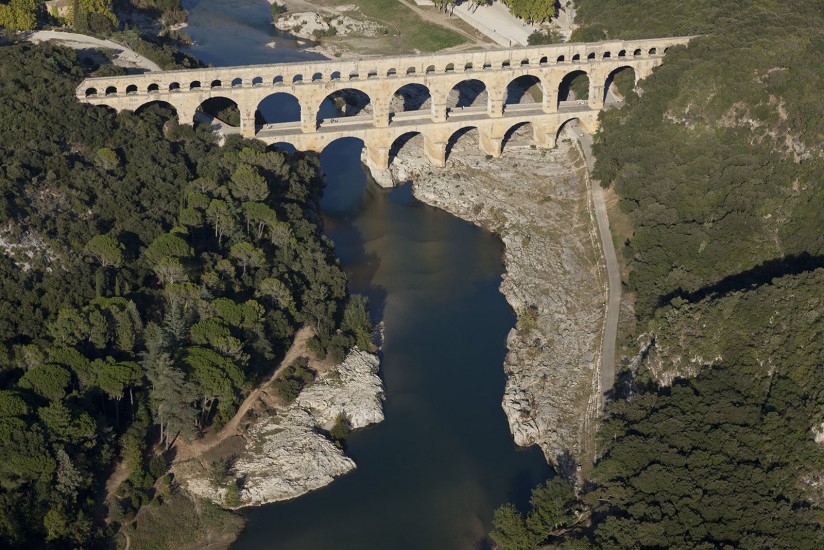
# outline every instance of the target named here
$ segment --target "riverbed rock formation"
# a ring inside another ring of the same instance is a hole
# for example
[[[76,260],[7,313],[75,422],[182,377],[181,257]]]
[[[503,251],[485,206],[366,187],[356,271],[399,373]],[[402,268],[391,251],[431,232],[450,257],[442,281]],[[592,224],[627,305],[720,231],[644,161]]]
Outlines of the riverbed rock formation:
[[[598,377],[606,282],[590,201],[585,166],[569,140],[559,140],[558,148],[548,151],[536,150],[532,144],[530,127],[517,130],[505,145],[502,159],[490,159],[478,150],[477,131],[469,131],[454,144],[444,170],[432,167],[421,152],[421,136],[411,139],[394,157],[389,171],[372,173],[384,186],[412,180],[416,198],[499,234],[504,242],[506,271],[500,289],[518,316],[518,325],[507,335],[508,352],[504,367],[507,377],[502,403],[516,444],[523,446],[539,444],[548,460],[565,475],[574,476],[576,463],[591,459],[593,438],[600,397]]]
[[[183,482],[191,493],[214,501],[230,508],[257,505],[291,499],[331,483],[335,478],[354,469],[356,465],[326,434],[339,416],[344,416],[354,430],[383,420],[382,402],[385,397],[382,382],[378,375],[379,361],[378,356],[355,349],[349,353],[343,363],[321,374],[316,382],[306,388],[292,404],[282,409],[270,408],[263,412],[270,415],[258,418],[244,434],[231,438],[201,458],[201,464],[183,470]],[[226,463],[224,479],[215,479],[215,464]],[[228,493],[231,485],[238,487],[236,502]]]

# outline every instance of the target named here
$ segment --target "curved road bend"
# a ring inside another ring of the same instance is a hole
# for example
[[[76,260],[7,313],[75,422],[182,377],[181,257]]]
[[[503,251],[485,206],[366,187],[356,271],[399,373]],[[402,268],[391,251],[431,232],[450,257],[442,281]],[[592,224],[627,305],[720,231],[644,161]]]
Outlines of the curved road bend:
[[[103,40],[90,36],[77,33],[54,31],[35,31],[30,34],[27,40],[36,43],[52,40],[65,43],[64,45],[77,49],[89,46],[114,50],[119,58],[126,62],[151,71],[161,71],[161,68],[154,62],[123,45],[109,40]]]
[[[599,182],[590,178],[590,184],[597,222],[605,260],[608,278],[608,298],[606,312],[606,318],[602,343],[600,379],[601,395],[606,397],[601,404],[612,398],[614,393],[613,389],[615,377],[615,346],[622,288],[619,268],[608,220],[603,190]],[[588,170],[591,176],[594,165],[594,157],[592,153],[592,137],[580,128],[577,121],[571,121],[570,129],[581,146]]]

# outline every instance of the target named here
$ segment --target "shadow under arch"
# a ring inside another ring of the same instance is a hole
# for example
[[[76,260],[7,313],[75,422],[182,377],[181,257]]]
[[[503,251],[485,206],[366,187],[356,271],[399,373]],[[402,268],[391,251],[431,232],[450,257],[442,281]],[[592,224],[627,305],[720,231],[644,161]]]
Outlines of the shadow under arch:
[[[428,87],[422,84],[415,83],[411,83],[400,87],[394,92],[390,101],[390,115],[399,112],[403,112],[423,110],[426,106],[431,105],[431,93]]]
[[[476,126],[467,126],[456,131],[451,135],[447,142],[445,150],[445,161],[449,159],[454,148],[460,140],[475,138],[477,143],[480,143],[480,132]]]
[[[403,148],[411,141],[418,138],[422,141],[423,137],[419,131],[413,130],[400,135],[394,140],[389,149],[389,165],[391,165]]]
[[[501,146],[502,154],[506,149],[507,145],[515,138],[516,140],[526,137],[534,144],[534,127],[532,123],[528,121],[524,122],[521,122],[514,125],[507,131],[502,139]]]
[[[542,81],[537,76],[531,75],[522,75],[512,80],[507,86],[504,96],[504,106],[513,104],[528,103],[534,103],[541,104],[545,93],[544,87]]]
[[[228,97],[218,96],[213,96],[200,103],[196,110],[193,122],[198,123],[212,124],[216,121],[235,127],[240,127],[241,122],[240,117],[240,111],[236,102]]]
[[[570,118],[561,123],[555,133],[555,139],[556,145],[559,141],[562,133],[564,129],[568,127],[570,123],[574,121],[574,122],[579,125],[582,123],[578,117],[570,117]],[[571,127],[569,131],[574,131]],[[579,130],[583,133],[583,128]]]
[[[277,92],[266,96],[257,105],[255,116],[256,120],[256,125],[285,123],[292,122],[300,122],[302,110],[300,103],[297,97],[287,92]]]
[[[603,101],[606,105],[611,90],[615,96],[615,91],[623,99],[629,94],[634,91],[636,82],[637,74],[634,68],[628,65],[615,68],[608,76],[605,81]]]
[[[466,79],[459,82],[453,86],[448,95],[447,106],[459,108],[475,106],[480,105],[487,106],[489,95],[486,85],[481,81],[477,79]]]
[[[559,84],[558,93],[558,106],[562,101],[581,100],[587,100],[589,91],[589,82],[590,78],[587,72],[580,70],[575,70],[566,74]]]
[[[372,100],[370,96],[364,92],[356,88],[346,88],[332,92],[325,97],[319,105],[316,118],[318,122],[339,117],[349,117],[361,115],[371,112],[372,106]]]
[[[280,152],[286,154],[294,154],[298,152],[296,148],[293,144],[286,142],[277,142],[267,146],[267,151],[273,151]]]
[[[166,110],[171,111],[176,116],[178,115],[176,107],[167,101],[163,101],[162,99],[156,99],[156,100],[145,103],[139,106],[134,110],[134,114],[138,115],[142,115],[151,111],[162,113]]]
[[[369,179],[369,171],[360,160],[365,147],[363,140],[355,137],[348,136],[335,139],[324,145],[322,150],[317,154],[320,162],[321,172],[325,185],[320,202],[323,210],[334,215],[344,215],[357,212]]]

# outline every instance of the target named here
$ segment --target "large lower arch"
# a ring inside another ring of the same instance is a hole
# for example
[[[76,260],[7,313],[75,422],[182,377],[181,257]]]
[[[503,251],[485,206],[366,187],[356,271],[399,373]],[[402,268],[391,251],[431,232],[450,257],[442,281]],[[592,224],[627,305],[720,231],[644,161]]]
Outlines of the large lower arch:
[[[576,117],[574,117],[564,121],[564,122],[560,124],[555,134],[555,143],[557,144],[563,131],[566,129],[573,133],[576,132],[581,133],[585,130],[581,127],[582,123],[581,120]]]
[[[411,131],[400,135],[394,140],[389,149],[389,164],[390,166],[406,146],[405,152],[414,151],[419,157],[422,153],[424,148],[423,137],[419,131]]]
[[[635,84],[637,79],[636,73],[634,68],[630,66],[623,66],[615,69],[608,76],[605,82],[603,99],[605,104],[610,103],[612,98],[616,101],[621,101],[634,91]]]
[[[390,117],[400,112],[420,111],[431,107],[432,99],[429,88],[421,84],[412,83],[400,87],[399,89],[395,91],[390,101],[389,107]]]
[[[331,93],[322,101],[318,109],[316,117],[318,122],[329,121],[334,120],[340,117],[351,117],[356,116],[371,115],[373,111],[373,107],[371,99],[367,94],[360,90],[353,88],[345,88]]]
[[[475,79],[467,79],[458,83],[450,90],[447,100],[447,106],[454,109],[468,108],[481,106],[488,107],[489,101],[489,94],[485,85],[482,81]]]
[[[585,71],[577,70],[566,74],[559,85],[558,94],[558,105],[565,101],[587,101],[589,92],[589,76]]]
[[[165,119],[167,114],[165,111],[168,109],[173,113],[175,117],[178,115],[178,111],[175,106],[168,102],[160,100],[155,100],[142,104],[135,109],[135,114],[143,116],[149,114],[163,116]],[[192,121],[181,121],[183,123],[190,122]]]
[[[216,121],[233,127],[240,127],[241,122],[240,111],[236,102],[226,97],[219,96],[209,98],[202,102],[198,107],[195,113],[194,122],[209,124],[214,124]]]
[[[450,155],[459,142],[474,141],[476,147],[478,147],[480,143],[480,133],[477,127],[473,126],[469,126],[460,129],[453,133],[447,141],[445,152],[445,161],[449,159]]]
[[[523,75],[512,80],[507,87],[504,96],[504,109],[507,105],[529,103],[533,103],[541,105],[545,91],[542,82],[538,77],[530,75]]]
[[[531,122],[522,122],[514,125],[505,133],[501,143],[502,153],[509,144],[509,146],[526,144],[526,142],[530,142],[534,146],[535,139],[534,141],[535,130]]]
[[[297,97],[289,93],[283,92],[278,92],[265,97],[257,105],[255,116],[257,125],[291,123],[300,122],[302,112],[300,103]]]

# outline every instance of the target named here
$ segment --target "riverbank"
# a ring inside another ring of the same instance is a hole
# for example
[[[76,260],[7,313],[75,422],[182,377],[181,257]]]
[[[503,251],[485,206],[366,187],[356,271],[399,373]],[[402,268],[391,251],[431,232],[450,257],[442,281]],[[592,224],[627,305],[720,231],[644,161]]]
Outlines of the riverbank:
[[[273,17],[273,23],[277,29],[291,34],[301,40],[316,42],[305,49],[332,58],[342,58],[371,55],[430,52],[492,46],[492,42],[482,34],[460,19],[429,8],[424,9],[411,3],[397,0],[320,0],[309,3],[305,0],[268,0],[273,5],[273,14],[280,8],[282,13]],[[270,46],[277,47],[276,41]]]
[[[375,174],[380,178],[390,177],[397,183],[411,180],[416,198],[498,234],[505,244],[504,260],[506,271],[500,290],[518,316],[518,323],[507,338],[508,351],[504,367],[507,377],[502,403],[515,441],[520,446],[539,445],[548,460],[566,477],[575,478],[578,467],[590,464],[594,453],[594,433],[600,405],[599,370],[606,281],[589,193],[586,165],[568,139],[559,140],[558,148],[548,151],[533,149],[530,126],[516,131],[500,159],[489,159],[479,150],[476,130],[466,134],[454,145],[444,170],[431,167],[423,154],[419,135],[402,147],[387,174]]]

